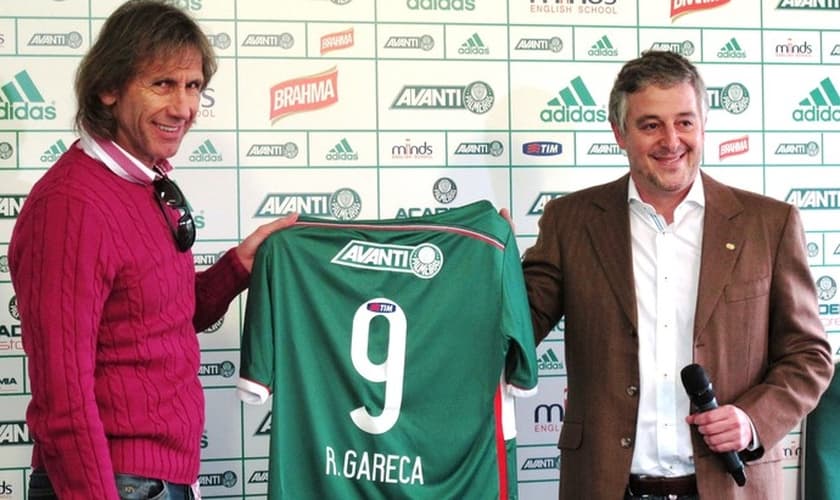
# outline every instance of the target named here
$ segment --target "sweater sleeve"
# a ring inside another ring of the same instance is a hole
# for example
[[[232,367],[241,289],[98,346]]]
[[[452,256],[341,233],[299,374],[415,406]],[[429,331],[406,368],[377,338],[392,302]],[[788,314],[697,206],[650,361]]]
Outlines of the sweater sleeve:
[[[196,308],[193,318],[193,324],[196,332],[200,332],[207,328],[224,315],[233,299],[240,293],[247,288],[250,275],[236,256],[235,249],[231,248],[214,265],[204,271],[197,273],[195,281]]]
[[[99,211],[65,193],[28,201],[13,232],[9,250],[11,273],[21,318],[23,344],[27,356],[32,398],[26,415],[37,454],[32,460],[44,466],[59,497],[63,499],[118,499],[108,444],[96,402],[94,389],[95,381],[97,335],[104,304],[113,282],[113,273],[109,272],[105,224]]]

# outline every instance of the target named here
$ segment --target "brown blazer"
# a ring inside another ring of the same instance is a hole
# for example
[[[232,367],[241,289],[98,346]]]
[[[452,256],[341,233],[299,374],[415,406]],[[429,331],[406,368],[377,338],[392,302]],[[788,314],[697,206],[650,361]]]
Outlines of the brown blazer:
[[[692,434],[699,491],[702,499],[782,499],[781,441],[816,404],[834,372],[829,347],[818,313],[815,285],[807,263],[803,227],[797,210],[787,203],[723,185],[701,172],[706,201],[702,255],[694,331],[693,360],[704,367],[714,384],[718,402],[735,404],[751,417],[763,448],[742,456],[746,459],[747,485],[738,487],[696,431]],[[535,245],[524,253],[523,264],[535,333],[539,343],[562,317],[565,321],[565,345],[568,391],[568,403],[558,445],[561,450],[560,500],[620,500],[627,483],[635,439],[639,382],[637,322],[627,198],[629,174],[613,182],[576,192],[549,202],[540,221],[540,233]]]

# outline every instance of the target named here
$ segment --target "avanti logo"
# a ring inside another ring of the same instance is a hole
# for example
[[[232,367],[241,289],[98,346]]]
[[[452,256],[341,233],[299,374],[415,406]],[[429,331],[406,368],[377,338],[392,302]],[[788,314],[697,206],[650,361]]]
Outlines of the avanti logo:
[[[248,481],[249,484],[263,484],[268,483],[269,474],[269,470],[255,470],[250,477]]]
[[[830,53],[831,56],[840,56],[840,44],[835,44]]]
[[[469,11],[473,11],[475,8],[475,0],[407,0],[406,3],[407,7],[411,10],[436,10]]]
[[[613,45],[607,35],[604,35],[595,42],[587,52],[588,56],[603,57],[612,57],[618,55],[618,51]]]
[[[592,156],[600,156],[623,155],[624,151],[615,143],[593,143],[587,152],[587,155]]]
[[[28,427],[25,421],[2,421],[0,424],[0,446],[29,445],[34,444],[30,436]]]
[[[323,55],[326,53],[351,47],[354,45],[354,28],[350,28],[343,31],[327,34],[320,38],[320,54]]]
[[[269,436],[271,431],[272,417],[272,413],[273,412],[269,411],[259,425],[254,435],[257,436]]]
[[[492,108],[494,101],[494,92],[488,84],[477,80],[465,86],[404,86],[391,105],[391,109],[448,109],[453,110],[466,109],[476,114],[484,114]]]
[[[549,51],[555,53],[562,51],[564,45],[562,39],[559,37],[553,37],[549,38],[521,38],[516,44],[514,48],[516,50],[541,51]]]
[[[721,47],[717,53],[717,57],[723,59],[730,59],[734,58],[739,59],[746,58],[746,53],[741,46],[735,37],[732,37],[728,42]]]
[[[455,155],[490,155],[494,157],[498,157],[502,155],[504,151],[504,146],[501,141],[496,140],[489,142],[461,142],[456,148],[454,152]]]
[[[372,243],[358,240],[351,240],[332,258],[331,263],[343,266],[387,272],[410,273],[421,279],[431,279],[443,268],[444,256],[442,252],[437,246],[430,243],[422,243],[416,246],[412,246]]]
[[[535,457],[526,459],[521,468],[522,471],[551,470],[556,470],[560,468],[560,455],[552,457]]]
[[[21,194],[0,194],[0,219],[12,219],[17,217],[26,199],[27,195]]]
[[[66,47],[74,49],[81,47],[83,40],[82,35],[78,32],[72,31],[68,33],[33,33],[27,45],[31,47]]]
[[[225,378],[231,378],[236,372],[236,368],[233,362],[228,360],[218,363],[202,363],[199,368],[198,375],[203,377],[212,376],[219,376]]]
[[[750,101],[750,96],[746,86],[737,82],[733,82],[724,87],[707,87],[707,91],[710,103],[710,109],[715,110],[723,109],[732,114],[741,114],[749,107]]]
[[[488,55],[490,52],[480,37],[478,33],[475,33],[463,43],[458,50],[458,54],[465,55]]]
[[[836,188],[791,188],[786,196],[785,201],[803,210],[829,210],[840,209],[840,189]]]
[[[198,484],[202,487],[221,487],[232,488],[238,483],[238,477],[234,471],[229,470],[222,473],[217,473],[199,474],[198,479]]]
[[[820,154],[820,150],[819,146],[814,140],[807,143],[780,143],[775,150],[775,155],[781,155],[807,156],[814,157]]]
[[[592,123],[607,121],[607,111],[602,107],[595,109],[597,104],[580,76],[572,79],[570,85],[560,90],[557,96],[547,102],[548,108],[541,111],[540,118],[543,122],[572,123],[579,123],[583,122]]]
[[[294,113],[311,111],[327,107],[338,102],[338,71],[336,66],[324,72],[284,81],[273,86],[270,90],[271,106],[268,119],[273,123],[284,117]]]
[[[14,79],[0,87],[0,120],[54,120],[56,116],[56,109],[54,105],[47,105],[45,100],[28,73],[24,70],[14,75]]]
[[[207,34],[207,38],[211,46],[219,49],[224,50],[230,47],[232,40],[229,34],[224,32],[214,34]]]
[[[389,49],[420,49],[424,51],[429,51],[433,49],[435,45],[434,38],[427,34],[419,36],[391,36],[385,43],[384,48]]]
[[[792,116],[793,120],[799,122],[840,122],[840,97],[836,88],[830,78],[827,77],[820,81],[819,86],[810,91],[807,97],[798,103],[800,107],[794,110]]]
[[[223,160],[221,154],[211,141],[207,139],[196,148],[189,156],[189,161],[194,162],[220,162]]]
[[[526,215],[542,215],[546,204],[554,199],[564,196],[568,192],[540,192],[528,211]]]
[[[326,159],[332,161],[354,161],[359,159],[358,153],[354,151],[349,142],[346,138],[342,138],[334,147],[330,149],[326,156]]]
[[[293,159],[298,155],[299,149],[296,143],[292,142],[288,142],[284,144],[252,144],[245,155],[248,157],[284,157],[288,159]]]
[[[649,49],[652,51],[668,51],[676,53],[689,58],[695,51],[695,47],[693,42],[689,40],[686,40],[682,42],[654,42]]]
[[[243,47],[263,47],[289,49],[293,47],[295,42],[293,35],[287,32],[280,34],[258,34],[256,33],[248,34],[242,44]]]
[[[531,156],[556,156],[562,154],[563,148],[561,143],[549,141],[534,141],[530,142],[522,143],[522,153]]]
[[[39,161],[51,163],[57,161],[60,156],[68,150],[65,144],[62,139],[59,139],[43,152]]]
[[[775,9],[790,10],[840,10],[840,0],[781,0]]]
[[[286,215],[292,212],[297,212],[303,215],[308,215],[324,217],[332,217],[338,220],[353,220],[357,218],[361,210],[361,199],[355,191],[349,188],[341,188],[332,193],[268,193],[255,213],[255,217],[274,217]]]

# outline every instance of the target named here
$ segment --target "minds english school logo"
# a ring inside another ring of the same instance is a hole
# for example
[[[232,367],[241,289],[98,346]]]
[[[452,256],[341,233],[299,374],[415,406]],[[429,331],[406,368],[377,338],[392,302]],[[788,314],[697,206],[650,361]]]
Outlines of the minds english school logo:
[[[617,14],[615,6],[618,0],[530,0],[530,12],[536,14],[581,14],[588,15],[611,14]]]
[[[840,96],[831,78],[827,77],[820,81],[817,87],[810,91],[807,97],[799,101],[798,108],[793,111],[792,116],[793,120],[797,122],[832,123],[840,122]]]
[[[801,210],[833,210],[840,209],[840,189],[836,188],[791,188],[786,196],[785,201],[797,207]]]
[[[270,90],[271,105],[269,114],[269,118],[272,124],[285,117],[295,113],[311,111],[328,107],[338,102],[338,71],[336,66],[324,72],[286,81],[274,85]]]
[[[403,109],[407,110],[416,109],[422,110],[439,109],[446,109],[453,110],[466,109],[475,114],[484,114],[492,108],[494,101],[494,93],[491,87],[484,82],[477,81],[464,86],[404,86],[391,104],[390,109]]]
[[[0,121],[9,120],[56,120],[56,109],[54,105],[48,104],[26,70],[14,75],[12,80],[0,86]]]
[[[320,55],[339,50],[353,47],[355,42],[355,37],[354,28],[350,27],[349,29],[324,35],[320,39]]]
[[[547,123],[603,123],[607,121],[607,112],[604,106],[598,106],[593,97],[580,76],[571,80],[570,85],[563,88],[559,91],[557,96],[545,103],[547,107],[540,112],[540,121]]]
[[[341,188],[332,193],[268,193],[257,210],[255,217],[274,217],[286,215],[292,212],[319,217],[329,217],[339,220],[355,220],[360,213],[362,204],[361,199],[355,191],[349,188]]]
[[[834,10],[835,11],[840,11],[840,0],[780,0],[776,8],[778,10],[801,10],[824,11]]]
[[[796,41],[789,37],[785,43],[777,44],[775,47],[775,54],[777,57],[788,58],[806,58],[814,55],[814,49],[810,42],[806,40],[800,42]]]
[[[671,0],[670,18],[672,22],[677,18],[683,15],[695,12],[711,9],[727,4],[731,0]]]
[[[356,240],[351,240],[332,258],[331,263],[344,266],[370,270],[388,272],[409,273],[421,279],[431,279],[440,272],[444,262],[444,254],[436,245],[429,243],[422,243],[416,246],[382,244]]]

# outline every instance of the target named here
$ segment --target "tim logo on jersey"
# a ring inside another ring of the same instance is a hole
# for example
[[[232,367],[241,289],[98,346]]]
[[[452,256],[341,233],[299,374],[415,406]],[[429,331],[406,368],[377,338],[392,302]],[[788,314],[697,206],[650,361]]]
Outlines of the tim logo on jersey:
[[[344,266],[372,270],[390,272],[410,273],[421,279],[431,279],[441,270],[444,260],[443,252],[435,245],[426,242],[416,246],[410,246],[372,243],[358,240],[350,240],[331,261],[331,263]]]

